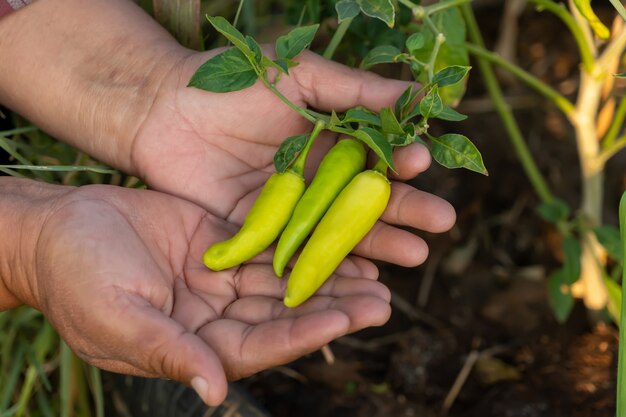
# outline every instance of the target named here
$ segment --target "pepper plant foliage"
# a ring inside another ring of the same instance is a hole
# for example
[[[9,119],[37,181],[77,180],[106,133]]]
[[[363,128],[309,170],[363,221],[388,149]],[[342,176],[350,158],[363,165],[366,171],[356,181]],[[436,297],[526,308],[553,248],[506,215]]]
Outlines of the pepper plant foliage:
[[[393,147],[421,142],[429,148],[434,160],[448,168],[464,168],[486,175],[487,171],[479,151],[466,136],[458,134],[445,134],[437,138],[429,133],[429,120],[463,121],[466,117],[449,106],[457,103],[464,91],[464,81],[470,69],[465,49],[455,55],[449,51],[455,48],[444,48],[447,39],[463,45],[465,33],[456,20],[461,14],[454,8],[461,0],[443,0],[440,4],[449,6],[431,10],[414,5],[413,14],[425,20],[423,25],[413,24],[414,32],[406,39],[404,52],[392,45],[376,47],[367,54],[360,65],[364,69],[383,63],[404,63],[409,65],[417,83],[411,84],[397,100],[393,108],[384,108],[377,112],[361,107],[352,108],[340,113],[321,114],[295,105],[280,93],[277,86],[282,76],[288,76],[290,69],[299,64],[294,59],[313,42],[319,25],[301,26],[278,38],[275,45],[276,59],[264,55],[258,43],[251,36],[245,36],[224,18],[206,16],[211,25],[231,42],[233,47],[206,61],[191,78],[189,86],[212,92],[228,92],[241,90],[251,86],[259,80],[286,104],[312,123],[323,122],[324,129],[355,138],[365,143],[391,170],[395,170],[392,158]],[[390,27],[394,26],[396,12],[390,0],[340,0],[335,4],[339,22],[356,17],[360,13],[383,21]],[[285,139],[275,155],[275,167],[278,172],[284,172],[294,161],[309,139],[306,133]],[[277,69],[277,75],[270,80],[268,69]],[[449,29],[449,23],[457,23],[456,29]]]

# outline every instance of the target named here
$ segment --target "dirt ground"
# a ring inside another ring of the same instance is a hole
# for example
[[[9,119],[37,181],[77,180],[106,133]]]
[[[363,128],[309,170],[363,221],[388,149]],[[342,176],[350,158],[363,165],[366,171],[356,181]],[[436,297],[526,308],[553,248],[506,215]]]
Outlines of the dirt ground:
[[[566,325],[557,324],[551,313],[546,291],[547,274],[559,264],[558,237],[554,230],[535,214],[538,201],[513,152],[498,117],[483,90],[477,68],[474,70],[461,111],[471,116],[467,121],[450,126],[471,138],[482,151],[490,176],[485,178],[469,172],[446,170],[435,166],[413,182],[415,186],[448,199],[457,209],[458,223],[451,232],[441,235],[422,234],[432,250],[427,264],[412,269],[381,265],[381,279],[394,293],[394,311],[390,322],[382,328],[372,329],[339,340],[329,345],[336,361],[331,365],[320,351],[285,367],[270,370],[243,381],[253,394],[276,417],[388,416],[523,417],[614,417],[618,332],[612,323],[589,328],[583,306],[579,302]],[[577,156],[572,131],[557,110],[522,85],[508,82],[504,90],[539,166],[558,196],[576,207],[580,192]],[[551,15],[528,12],[521,17],[516,53],[519,63],[575,100],[575,86],[578,80],[576,49],[567,31]],[[626,185],[626,155],[619,155],[608,165],[606,187],[605,222],[617,225],[617,203]],[[480,10],[479,19],[487,39],[495,39],[501,13],[498,6]],[[440,123],[436,128],[444,132],[449,127]]]

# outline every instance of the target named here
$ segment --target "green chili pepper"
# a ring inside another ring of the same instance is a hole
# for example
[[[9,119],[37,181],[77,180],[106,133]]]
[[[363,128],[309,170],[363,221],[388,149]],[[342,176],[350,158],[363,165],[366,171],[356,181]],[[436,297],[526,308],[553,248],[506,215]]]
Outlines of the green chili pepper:
[[[209,247],[203,255],[203,261],[206,266],[214,271],[218,271],[233,267],[254,257],[266,249],[275,241],[287,224],[297,203],[306,189],[303,175],[305,162],[309,151],[314,141],[325,126],[324,121],[318,121],[315,126],[302,150],[287,170],[273,174],[267,181],[252,207],[248,213],[241,228],[237,234],[228,240],[217,243]]]
[[[203,262],[209,268],[215,271],[223,270],[237,265],[250,259],[263,251],[272,244],[279,235],[287,223],[297,203],[306,188],[302,175],[290,171],[283,173],[275,173],[268,179],[255,203],[247,215],[241,228],[237,234],[230,239],[214,244],[207,249],[203,256]]]
[[[313,180],[298,203],[290,220],[280,238],[274,255],[273,264],[274,270],[277,276],[282,277],[287,263],[327,210],[341,191],[350,181],[356,175],[364,169],[366,160],[366,151],[361,142],[353,139],[343,139],[331,148],[322,161]]]
[[[305,246],[292,271],[288,281],[284,304],[288,307],[295,307],[308,299],[330,276],[342,261],[374,225],[385,209],[389,201],[391,189],[389,180],[382,173],[372,170],[367,170],[357,175],[341,192],[326,213]]]

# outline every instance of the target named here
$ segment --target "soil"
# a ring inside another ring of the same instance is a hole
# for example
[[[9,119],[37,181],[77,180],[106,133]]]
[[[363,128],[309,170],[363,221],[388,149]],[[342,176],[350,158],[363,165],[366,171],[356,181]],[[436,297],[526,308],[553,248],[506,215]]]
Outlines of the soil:
[[[538,201],[512,149],[500,121],[488,99],[475,68],[461,110],[471,117],[465,122],[433,127],[467,134],[481,150],[490,176],[485,178],[473,173],[434,167],[412,182],[417,187],[448,199],[457,209],[458,223],[449,233],[438,235],[421,234],[430,245],[430,259],[418,269],[381,265],[381,279],[394,293],[394,310],[389,324],[337,340],[330,345],[335,361],[332,365],[320,351],[287,366],[269,370],[242,382],[274,417],[297,416],[301,417],[448,416],[559,417],[614,417],[618,333],[613,323],[589,327],[584,307],[578,301],[567,323],[560,325],[554,319],[546,293],[547,275],[560,264],[559,238],[555,231],[535,214]],[[580,198],[578,164],[573,134],[566,120],[549,104],[522,85],[504,79],[506,94],[538,165],[557,195],[575,208]],[[521,17],[517,56],[520,64],[574,100],[578,76],[576,49],[568,32],[551,16],[528,11]],[[618,155],[607,168],[605,222],[616,225],[618,198],[626,187],[625,157]],[[478,17],[486,39],[496,39],[501,11],[498,6],[481,9]],[[465,379],[457,381],[464,367],[468,372]]]

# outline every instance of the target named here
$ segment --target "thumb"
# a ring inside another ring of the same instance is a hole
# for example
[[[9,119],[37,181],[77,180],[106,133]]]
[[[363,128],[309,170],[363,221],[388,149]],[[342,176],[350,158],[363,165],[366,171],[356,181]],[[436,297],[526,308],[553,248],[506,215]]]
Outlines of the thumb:
[[[134,320],[128,320],[129,324],[128,328],[123,330],[121,334],[125,341],[125,344],[135,351],[136,367],[142,369],[148,373],[179,381],[191,386],[207,405],[219,405],[226,397],[228,386],[223,366],[214,351],[198,336],[189,332],[181,325],[151,306],[146,301],[146,305],[134,306],[129,314]],[[130,321],[141,324],[140,330],[130,325]]]

